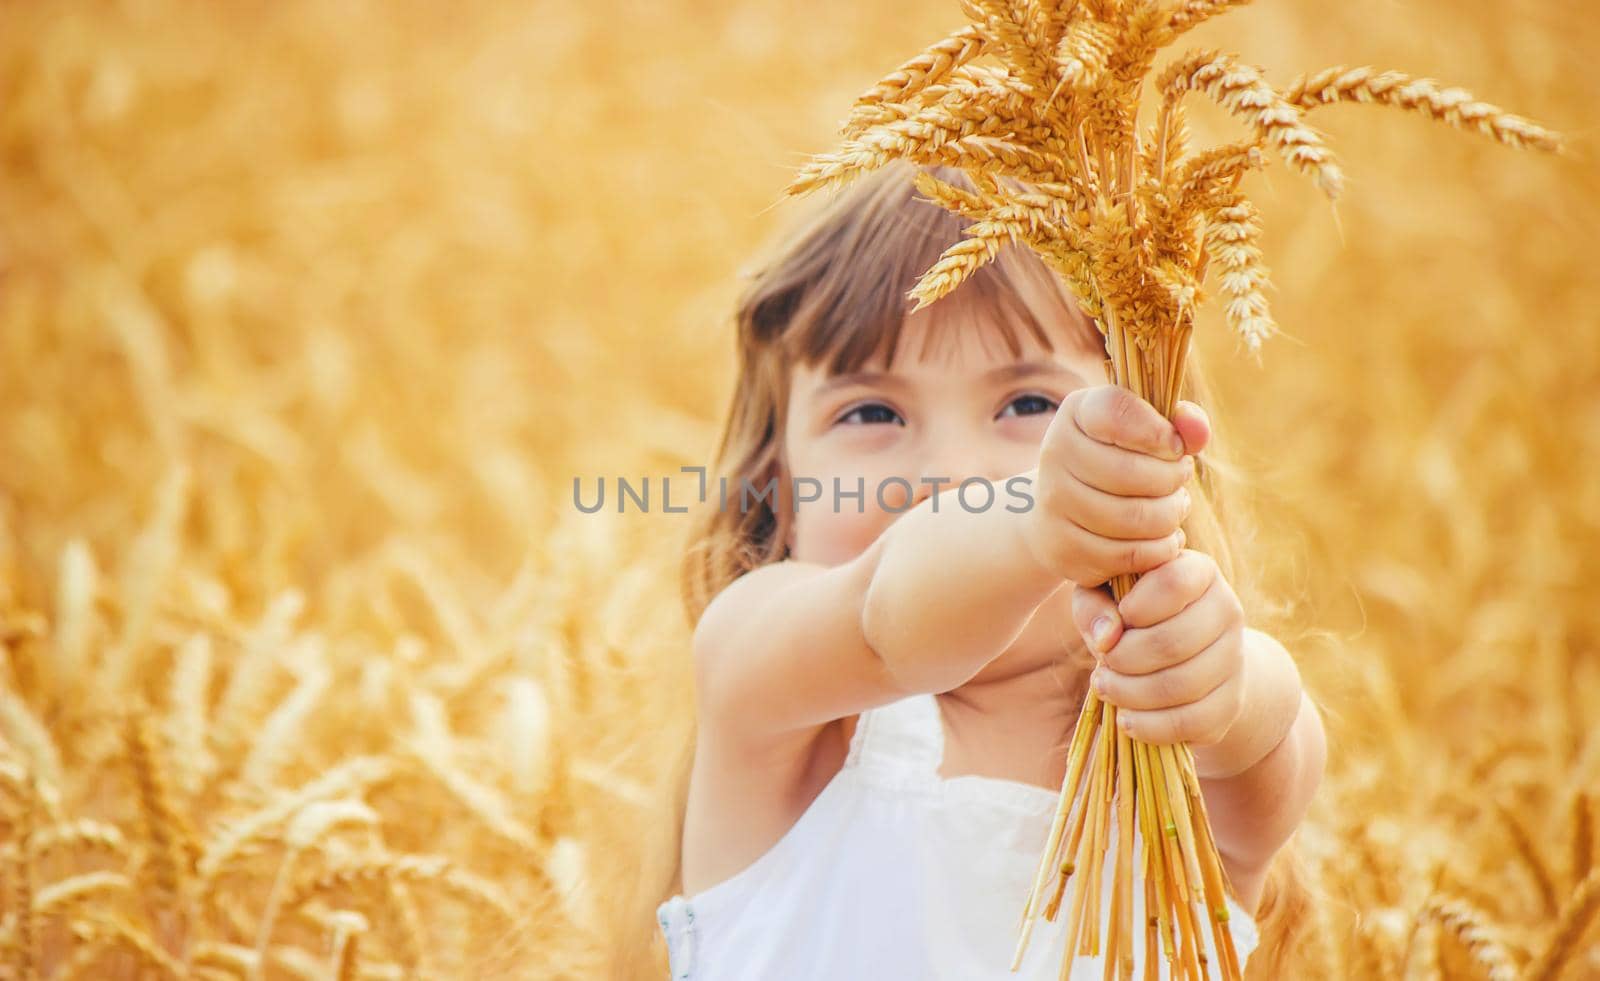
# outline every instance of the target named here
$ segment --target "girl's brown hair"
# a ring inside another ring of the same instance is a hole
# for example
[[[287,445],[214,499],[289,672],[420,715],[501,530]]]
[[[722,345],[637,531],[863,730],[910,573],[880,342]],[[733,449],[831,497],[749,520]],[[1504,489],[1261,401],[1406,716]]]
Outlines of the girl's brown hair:
[[[736,309],[737,376],[730,406],[708,480],[726,479],[731,502],[744,482],[757,489],[786,480],[782,440],[791,372],[797,365],[822,366],[831,374],[855,371],[872,361],[893,362],[911,304],[905,295],[972,222],[917,195],[914,165],[898,160],[856,180],[776,242],[775,253],[754,268]],[[1014,354],[1020,352],[1018,330],[1025,330],[1049,351],[1062,336],[1105,357],[1104,338],[1057,278],[1030,250],[1011,243],[940,303],[976,304]],[[748,570],[784,559],[791,510],[779,499],[753,498],[751,507],[718,507],[716,494],[695,516],[681,571],[682,600],[693,625],[714,596]],[[1236,555],[1253,533],[1236,508],[1224,507],[1223,484],[1237,485],[1237,471],[1226,461],[1219,427],[1207,449],[1196,457],[1199,493],[1184,525],[1189,547],[1210,553],[1241,599],[1253,625],[1283,613],[1258,591],[1257,570]],[[619,951],[623,977],[656,977],[664,951],[654,919],[654,906],[682,891],[681,838],[694,746],[690,738],[669,773],[661,843],[646,857],[632,919],[657,933],[647,955],[641,943]],[[1276,976],[1303,920],[1305,881],[1291,842],[1275,861],[1258,914],[1271,976]],[[1215,427],[1219,408],[1193,349],[1180,397],[1206,406]],[[959,168],[923,167],[932,176],[971,191],[974,185]],[[1049,321],[1073,324],[1067,331],[1045,329]]]

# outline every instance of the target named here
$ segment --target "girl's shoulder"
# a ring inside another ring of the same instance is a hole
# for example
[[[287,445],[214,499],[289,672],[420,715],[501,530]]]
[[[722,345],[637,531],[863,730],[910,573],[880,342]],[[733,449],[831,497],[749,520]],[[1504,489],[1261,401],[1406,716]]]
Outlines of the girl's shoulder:
[[[788,560],[751,570],[716,595],[701,614],[692,638],[697,708],[703,730],[715,730],[736,746],[747,746],[781,759],[794,755],[846,715],[899,696],[899,683],[867,642],[862,628],[864,599],[872,582],[874,552],[871,547],[857,559],[835,566]]]

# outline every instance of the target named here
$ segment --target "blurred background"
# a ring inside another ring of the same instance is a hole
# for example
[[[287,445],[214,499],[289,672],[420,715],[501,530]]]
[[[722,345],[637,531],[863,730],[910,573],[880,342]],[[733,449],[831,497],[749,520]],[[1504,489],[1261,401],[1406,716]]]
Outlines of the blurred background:
[[[5,955],[9,977],[324,977],[343,960],[362,977],[604,977],[622,928],[615,911],[662,812],[660,780],[691,725],[686,623],[675,578],[687,525],[677,514],[579,514],[571,504],[572,478],[656,475],[710,462],[733,377],[731,309],[748,259],[819,201],[781,202],[781,189],[808,154],[828,150],[855,95],[962,21],[955,2],[672,3],[14,2],[0,3],[0,736]],[[1600,794],[1600,605],[1593,594],[1600,543],[1600,177],[1592,163],[1600,15],[1584,4],[1366,0],[1337,4],[1264,0],[1205,25],[1186,44],[1234,50],[1279,83],[1335,63],[1430,76],[1566,133],[1578,154],[1554,159],[1382,107],[1334,106],[1314,114],[1348,173],[1338,211],[1277,161],[1244,183],[1263,213],[1278,336],[1253,364],[1210,308],[1195,339],[1220,388],[1211,411],[1254,486],[1255,557],[1304,637],[1290,645],[1327,715],[1331,767],[1299,842],[1323,890],[1296,977],[1487,976],[1497,955],[1520,968],[1547,948],[1567,915],[1568,977],[1600,976],[1595,937],[1573,906],[1596,899],[1590,795]],[[1237,138],[1234,124],[1190,101],[1201,143]]]

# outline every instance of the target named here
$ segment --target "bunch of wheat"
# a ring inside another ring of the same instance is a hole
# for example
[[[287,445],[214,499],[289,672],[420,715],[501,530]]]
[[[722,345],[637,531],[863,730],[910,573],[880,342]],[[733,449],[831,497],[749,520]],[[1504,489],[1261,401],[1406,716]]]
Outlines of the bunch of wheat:
[[[1196,25],[1249,0],[1088,0],[1084,2],[961,0],[969,23],[904,64],[859,98],[842,128],[844,145],[809,162],[786,190],[792,196],[839,184],[894,159],[959,167],[974,179],[971,193],[919,172],[916,185],[932,202],[972,220],[963,241],[947,250],[910,293],[919,309],[950,293],[1010,241],[1030,247],[1060,276],[1106,339],[1108,377],[1172,416],[1209,261],[1217,264],[1227,320],[1254,356],[1275,329],[1264,294],[1269,277],[1260,252],[1258,212],[1238,186],[1246,171],[1264,166],[1270,149],[1334,200],[1341,189],[1342,173],[1319,133],[1304,121],[1309,110],[1338,102],[1375,102],[1415,111],[1459,128],[1474,129],[1509,145],[1560,151],[1557,134],[1431,80],[1365,68],[1333,67],[1277,88],[1257,68],[1218,50],[1187,51],[1153,77],[1158,103],[1153,126],[1139,130],[1139,96],[1158,53]],[[1025,903],[1013,969],[1017,969],[1038,915],[1054,920],[1075,869],[1064,976],[1076,953],[1100,953],[1100,883],[1112,806],[1117,807],[1117,860],[1107,938],[1107,976],[1132,977],[1132,858],[1135,821],[1148,847],[1143,856],[1146,976],[1156,977],[1158,940],[1174,977],[1197,978],[1208,973],[1193,901],[1202,898],[1224,978],[1239,978],[1240,968],[1227,926],[1226,884],[1188,745],[1147,745],[1119,731],[1115,708],[1090,692],[1085,699],[1071,745],[1068,769],[1035,883]],[[1191,150],[1182,100],[1191,92],[1202,92],[1250,127],[1248,138],[1221,146]],[[1110,584],[1119,601],[1138,577],[1121,575]]]

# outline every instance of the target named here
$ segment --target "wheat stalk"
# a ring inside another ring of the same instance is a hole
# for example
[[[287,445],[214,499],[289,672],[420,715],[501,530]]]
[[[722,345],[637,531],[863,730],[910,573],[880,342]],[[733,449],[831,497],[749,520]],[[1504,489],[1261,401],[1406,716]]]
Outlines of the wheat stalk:
[[[1543,855],[1533,833],[1527,827],[1518,811],[1504,802],[1496,801],[1495,808],[1507,830],[1517,856],[1534,881],[1545,911],[1552,916],[1556,913],[1558,904],[1555,877]]]
[[[379,823],[379,816],[362,802],[355,800],[328,801],[309,804],[291,823],[285,836],[288,847],[270,887],[259,923],[254,951],[258,965],[264,961],[282,900],[292,879],[296,864],[302,853],[314,847],[335,827],[342,824],[358,824],[370,827]]]
[[[1561,910],[1549,939],[1539,954],[1527,967],[1521,976],[1522,981],[1550,981],[1559,976],[1562,967],[1578,952],[1577,946],[1600,908],[1600,871],[1592,873],[1580,883]]]
[[[357,911],[341,910],[333,915],[334,940],[331,973],[337,981],[355,981],[359,970],[359,936],[370,929],[367,919]]]
[[[1574,882],[1582,882],[1594,867],[1594,849],[1592,803],[1590,795],[1580,788],[1575,792],[1571,815],[1573,841],[1570,874]]]
[[[71,923],[72,934],[80,941],[88,945],[129,952],[144,966],[156,971],[161,977],[177,980],[187,975],[183,965],[165,950],[152,938],[119,914],[99,912],[88,918]]]
[[[199,860],[199,845],[185,813],[178,808],[174,798],[165,757],[157,745],[153,722],[143,709],[135,708],[126,714],[124,725],[128,760],[134,775],[147,836],[153,846],[151,855],[155,886],[167,896],[177,898],[188,894]]]
[[[393,761],[381,757],[368,756],[354,758],[332,767],[303,788],[280,796],[270,803],[225,826],[203,850],[198,869],[204,894],[215,886],[216,880],[248,845],[269,834],[308,805],[326,798],[368,789],[391,777],[397,767]]]
[[[1304,121],[1309,110],[1338,101],[1380,102],[1484,133],[1511,145],[1557,150],[1555,135],[1463,93],[1394,73],[1336,68],[1307,76],[1282,91],[1235,55],[1211,49],[1187,51],[1152,75],[1157,52],[1199,24],[1247,0],[1005,3],[1000,0],[962,0],[970,23],[913,58],[858,100],[843,129],[844,145],[805,164],[785,190],[792,196],[835,187],[892,160],[962,167],[975,183],[973,192],[919,173],[916,186],[930,201],[968,220],[964,238],[941,256],[907,295],[918,310],[951,293],[1012,242],[1031,248],[1063,280],[1106,339],[1108,380],[1136,392],[1170,419],[1183,384],[1189,343],[1209,266],[1215,269],[1229,327],[1253,354],[1277,331],[1264,296],[1271,283],[1261,254],[1259,213],[1237,184],[1271,152],[1335,200],[1344,174],[1319,133]],[[1100,952],[1099,880],[1113,807],[1118,815],[1117,860],[1107,932],[1107,976],[1132,974],[1131,837],[1136,824],[1150,845],[1143,873],[1150,918],[1143,943],[1150,971],[1159,947],[1175,979],[1209,974],[1199,947],[1202,928],[1212,931],[1222,978],[1237,979],[1241,971],[1227,926],[1229,884],[1220,863],[1188,746],[1146,746],[1119,736],[1115,709],[1090,691],[1083,702],[1056,811],[1021,921],[1012,970],[1020,964],[1036,918],[1055,919],[1071,880],[1065,972],[1076,954]],[[1447,928],[1496,977],[1509,970],[1505,951],[1488,940],[1476,914],[1460,903],[1441,900],[1427,911],[1424,941],[1407,960],[1408,971],[1436,971],[1438,931]],[[1199,151],[1190,150],[1183,101],[1191,92],[1207,96],[1251,131],[1247,140]],[[1155,123],[1139,136],[1139,90],[1148,80],[1158,97]],[[1554,897],[1541,862],[1531,862],[1548,904]],[[1138,577],[1120,576],[1110,584],[1119,601]],[[1536,858],[1519,824],[1511,823],[1518,846]],[[1576,865],[1591,862],[1585,838],[1577,845]],[[999,72],[975,63],[988,54],[1003,62]]]

